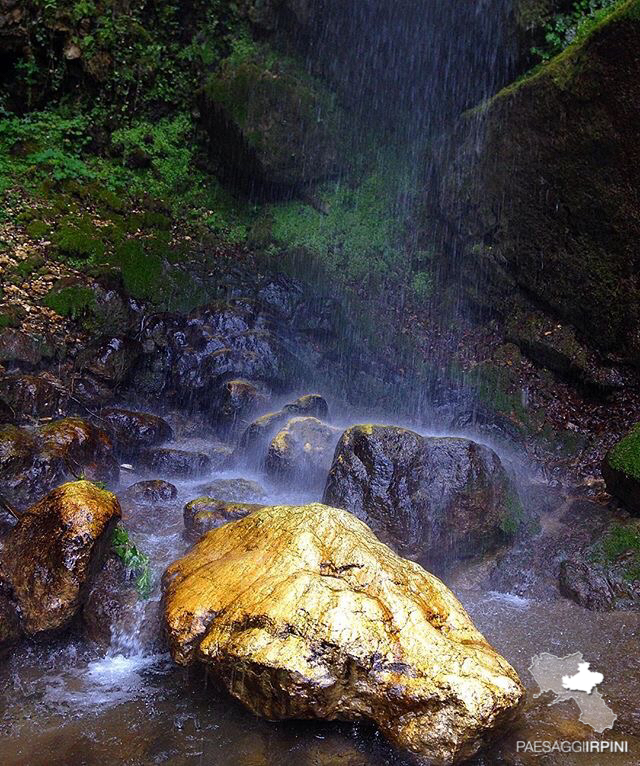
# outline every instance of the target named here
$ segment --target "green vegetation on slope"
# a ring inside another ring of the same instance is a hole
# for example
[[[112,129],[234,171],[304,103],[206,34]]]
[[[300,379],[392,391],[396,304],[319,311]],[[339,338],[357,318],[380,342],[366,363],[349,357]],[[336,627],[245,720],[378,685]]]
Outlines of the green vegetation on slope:
[[[627,435],[614,446],[608,455],[608,461],[612,468],[623,473],[627,476],[640,481],[640,424],[637,424]]]

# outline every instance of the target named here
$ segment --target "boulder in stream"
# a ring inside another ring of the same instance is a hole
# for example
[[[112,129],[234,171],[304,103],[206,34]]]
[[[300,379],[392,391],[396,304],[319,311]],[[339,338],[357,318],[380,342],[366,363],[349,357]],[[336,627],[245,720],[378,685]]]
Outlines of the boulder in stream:
[[[329,425],[314,417],[292,417],[286,424],[272,439],[268,449],[265,464],[266,471],[274,477],[308,487],[323,487],[330,468],[335,448],[342,430]]]
[[[218,479],[199,486],[198,490],[202,495],[227,501],[236,502],[256,502],[266,499],[266,493],[262,485],[255,481],[242,478],[233,478],[231,479]]]
[[[112,407],[101,410],[100,417],[101,426],[111,435],[119,453],[128,457],[134,456],[142,450],[159,445],[173,438],[173,433],[169,424],[161,417],[148,413],[137,412],[121,408]]]
[[[35,429],[20,428],[8,425],[0,427],[0,492],[11,502],[20,507],[28,506],[36,498],[68,478],[81,475],[96,481],[115,482],[119,475],[119,466],[114,456],[112,444],[107,434],[82,418],[68,417],[46,423]]]
[[[485,640],[446,585],[416,564],[397,556],[351,513],[319,504],[297,507],[266,507],[207,533],[187,555],[172,564],[164,575],[165,619],[171,655],[180,665],[203,664],[212,677],[252,711],[271,720],[298,718],[374,722],[393,744],[432,763],[454,764],[474,755],[487,741],[518,715],[526,693],[515,671]]]
[[[401,554],[429,564],[439,570],[446,568],[457,558],[475,556],[496,548],[518,526],[521,513],[520,503],[497,454],[489,448],[464,438],[425,437],[399,426],[356,425],[345,431],[338,444],[325,489],[323,502],[348,510],[367,523],[380,538]]]
[[[31,635],[67,626],[80,609],[92,578],[101,567],[108,552],[113,529],[120,516],[120,508],[116,496],[87,481],[65,483],[48,493],[45,497],[22,514],[18,522],[5,538],[0,555],[0,593],[5,593],[17,608],[22,632]]]
[[[193,500],[185,505],[183,515],[186,536],[192,540],[196,540],[209,531],[229,522],[243,518],[249,514],[264,507],[260,504],[232,501],[226,501],[210,497],[201,497]]]
[[[177,488],[169,482],[157,479],[159,480],[146,480],[137,482],[126,489],[122,494],[122,502],[128,505],[153,505],[162,502],[173,500],[177,497]]]
[[[139,460],[142,466],[151,471],[163,476],[178,478],[192,478],[204,475],[211,469],[211,461],[207,454],[192,451],[169,448],[154,448],[141,453]]]

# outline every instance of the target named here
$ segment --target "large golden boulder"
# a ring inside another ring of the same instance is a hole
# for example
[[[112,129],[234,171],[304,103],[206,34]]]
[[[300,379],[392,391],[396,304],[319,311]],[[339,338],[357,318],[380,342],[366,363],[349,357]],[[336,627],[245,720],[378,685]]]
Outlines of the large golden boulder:
[[[111,532],[120,515],[120,507],[115,496],[87,481],[65,483],[48,493],[45,497],[22,514],[19,521],[6,537],[0,555],[0,592],[6,593],[18,610],[21,631],[28,635],[65,627],[78,612],[92,577],[101,567],[110,545]]]
[[[524,701],[524,690],[516,673],[476,629],[461,605],[442,582],[415,563],[402,559],[377,539],[365,524],[348,512],[318,504],[266,507],[207,533],[184,557],[171,565],[165,574],[165,617],[172,658],[181,665],[202,662],[213,677],[250,710],[269,719],[306,718],[374,721],[392,743],[431,763],[454,764],[472,755],[515,717]]]

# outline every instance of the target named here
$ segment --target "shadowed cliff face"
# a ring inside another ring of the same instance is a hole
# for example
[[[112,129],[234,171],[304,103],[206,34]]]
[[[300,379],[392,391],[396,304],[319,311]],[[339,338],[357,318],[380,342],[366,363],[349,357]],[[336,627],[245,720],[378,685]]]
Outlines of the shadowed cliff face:
[[[454,160],[443,166],[441,191],[444,216],[454,228],[463,253],[459,275],[473,301],[487,310],[503,305],[506,310],[530,301],[557,317],[573,324],[590,346],[619,354],[625,361],[637,363],[640,308],[637,241],[640,235],[640,157],[637,138],[640,96],[640,63],[630,52],[637,48],[640,37],[640,2],[630,0],[599,27],[581,44],[567,50],[535,75],[505,90],[478,114],[465,118],[454,143]],[[483,138],[477,139],[477,116],[482,124]]]

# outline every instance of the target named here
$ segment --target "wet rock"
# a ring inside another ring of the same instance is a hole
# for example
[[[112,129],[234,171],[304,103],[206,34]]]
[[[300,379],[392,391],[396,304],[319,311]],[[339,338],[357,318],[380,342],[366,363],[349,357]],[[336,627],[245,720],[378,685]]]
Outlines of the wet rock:
[[[280,274],[277,278],[270,280],[259,289],[257,296],[258,301],[261,306],[268,309],[280,317],[286,319],[291,319],[303,298],[304,292],[300,283],[295,280]]]
[[[19,507],[23,507],[67,478],[83,476],[97,481],[114,482],[118,479],[119,469],[110,440],[106,433],[80,418],[63,418],[44,425],[32,431],[11,426],[0,427],[0,493]]]
[[[338,172],[348,156],[344,142],[343,130],[348,124],[330,92],[291,59],[280,58],[272,71],[269,57],[263,49],[257,49],[240,63],[230,56],[212,76],[204,88],[202,110],[205,132],[211,136],[210,149],[234,182],[247,190],[282,193],[286,190],[298,190],[303,184],[325,178]],[[272,107],[278,103],[277,113]]]
[[[128,378],[142,350],[140,343],[126,336],[109,337],[105,336],[92,346],[80,354],[77,360],[77,368],[83,371],[88,372],[112,387],[116,387],[125,382]]]
[[[105,431],[80,418],[70,417],[54,421],[40,427],[37,432],[40,446],[40,460],[50,465],[52,469],[61,475],[70,473],[100,482],[115,483],[119,477],[119,467],[114,455],[113,444]]]
[[[102,649],[113,648],[129,651],[159,651],[163,649],[162,626],[158,601],[142,601],[139,597],[136,587],[123,563],[114,555],[110,555],[102,570],[98,573],[85,601],[82,612],[85,634],[89,640]]]
[[[622,502],[628,511],[636,515],[640,515],[640,423],[632,428],[630,432],[611,449],[606,455],[602,465],[602,472],[608,491]]]
[[[392,426],[361,425],[349,428],[340,439],[326,484],[323,502],[347,509],[370,525],[379,537],[401,553],[440,569],[445,568],[457,558],[476,556],[497,548],[518,525],[521,507],[498,456],[490,449],[466,439],[423,437],[409,430]]]
[[[294,417],[289,420],[284,428],[279,431],[270,443],[265,462],[265,469],[271,476],[306,486],[324,487],[341,430],[326,424],[314,417]]]
[[[414,564],[397,556],[351,513],[315,504],[301,507],[268,507],[207,533],[187,555],[170,566],[164,577],[166,626],[172,657],[180,664],[203,663],[213,678],[253,712],[272,720],[295,718],[371,720],[393,744],[423,758],[451,765],[471,756],[496,732],[515,718],[524,702],[524,690],[514,670],[489,645],[444,583]]]
[[[212,416],[225,430],[232,431],[246,423],[248,416],[266,405],[268,398],[267,394],[252,382],[240,379],[234,379],[223,384]]]
[[[32,367],[38,365],[42,358],[42,344],[27,334],[18,330],[11,328],[6,328],[0,332],[0,363],[16,363],[23,366]]]
[[[69,409],[70,394],[61,381],[48,373],[41,373],[37,375],[6,375],[0,379],[0,395],[12,412],[24,416],[31,416],[41,418],[61,415]]]
[[[560,564],[559,583],[560,591],[562,595],[589,609],[597,611],[607,611],[613,608],[615,599],[610,585],[604,572],[594,566],[579,560],[565,560]]]
[[[53,490],[21,516],[19,521],[5,539],[0,556],[0,589],[10,593],[10,598],[18,607],[22,630],[29,635],[66,627],[82,606],[90,582],[103,563],[109,548],[112,530],[120,516],[120,508],[116,497],[87,481],[66,483]]]
[[[18,612],[15,603],[9,598],[0,592],[0,660],[4,657],[19,640],[22,634]]]
[[[136,372],[135,386],[146,393],[165,394],[181,405],[208,411],[215,416],[219,401],[213,393],[229,380],[244,380],[281,390],[287,376],[290,356],[275,334],[266,329],[264,321],[254,305],[236,300],[229,302],[218,302],[199,307],[185,318],[172,315],[158,315],[147,322],[143,335],[144,358]]]
[[[286,404],[280,411],[266,414],[253,421],[245,430],[239,440],[237,451],[239,457],[245,457],[256,463],[261,463],[270,442],[279,430],[291,419],[292,415],[303,415],[311,417],[324,418],[328,415],[328,406],[324,398],[316,394],[309,394],[300,397],[293,402]]]
[[[23,499],[31,492],[30,479],[28,472],[33,462],[37,442],[27,430],[10,425],[0,427],[0,493],[11,503],[21,504]]]
[[[611,522],[600,534],[596,535],[590,545],[576,552],[561,563],[559,575],[559,585],[562,595],[589,609],[596,611],[607,611],[615,609],[638,609],[640,605],[640,521],[629,519],[622,522],[616,519]]]
[[[133,457],[142,450],[159,445],[173,438],[173,433],[169,424],[161,417],[147,413],[136,412],[120,408],[110,408],[100,411],[100,424],[111,436],[120,454],[127,457]]]
[[[640,236],[640,221],[630,212],[637,207],[640,187],[637,170],[640,152],[636,137],[637,113],[626,106],[640,100],[640,64],[626,53],[640,41],[640,23],[634,3],[629,3],[595,27],[550,67],[546,67],[506,88],[482,108],[482,143],[478,143],[478,111],[461,120],[463,135],[452,136],[455,158],[443,153],[442,207],[448,224],[457,229],[464,264],[461,273],[469,276],[467,293],[481,305],[512,310],[513,304],[534,301],[575,327],[589,347],[616,352],[632,363],[637,363],[640,322],[640,289],[631,275],[636,273],[636,244]]]
[[[282,411],[264,414],[252,422],[245,430],[240,438],[237,449],[238,457],[243,457],[256,464],[260,463],[263,457],[264,451],[270,440],[277,432],[291,417],[290,413]]]
[[[266,493],[264,489],[258,482],[241,478],[235,478],[231,479],[219,479],[200,486],[198,487],[198,491],[203,495],[227,501],[238,502],[256,502],[266,498]]]
[[[126,569],[120,560],[112,555],[107,558],[106,563],[89,591],[82,610],[82,615],[86,634],[89,639],[103,649],[107,649],[111,644],[115,631],[134,627],[134,623],[131,619],[129,625],[125,625],[127,615],[131,615],[138,601],[138,596],[135,586],[127,580]]]
[[[144,451],[139,457],[140,464],[147,470],[162,476],[181,478],[192,478],[208,473],[211,469],[211,460],[206,454],[170,448],[158,448]]]
[[[289,413],[293,413],[322,419],[328,417],[328,405],[325,399],[321,396],[317,394],[308,394],[300,397],[293,402],[288,404],[283,407],[283,411]]]
[[[128,505],[135,505],[139,504],[148,505],[153,505],[157,503],[173,500],[177,497],[177,488],[172,484],[163,480],[146,480],[137,482],[127,488],[122,494],[122,503]]]
[[[207,532],[231,521],[235,521],[244,517],[251,513],[264,507],[260,504],[232,501],[219,500],[214,497],[201,497],[193,500],[185,505],[183,515],[186,536],[192,540],[197,540]]]

